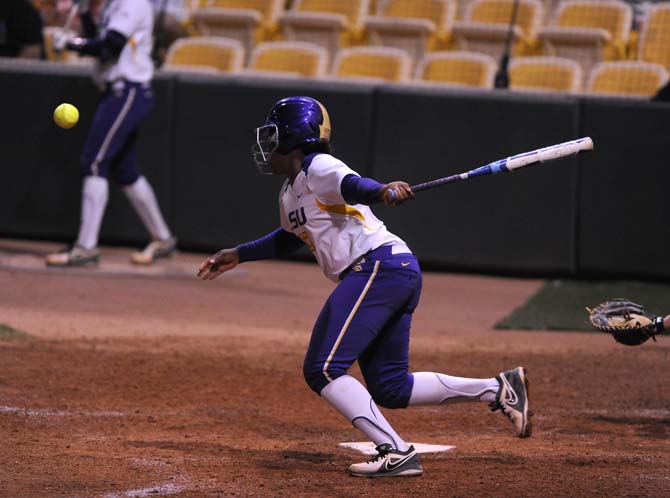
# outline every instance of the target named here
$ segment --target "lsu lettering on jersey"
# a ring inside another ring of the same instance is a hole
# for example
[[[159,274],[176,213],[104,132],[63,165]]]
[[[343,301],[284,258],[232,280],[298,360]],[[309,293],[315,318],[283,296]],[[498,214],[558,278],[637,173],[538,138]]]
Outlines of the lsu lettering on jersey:
[[[153,8],[149,0],[106,0],[100,15],[100,34],[103,38],[109,30],[120,32],[127,38],[127,42],[117,60],[102,65],[99,61],[96,67],[96,80],[102,83],[123,79],[138,83],[146,83],[152,79],[154,68],[152,58],[154,15]]]
[[[394,253],[410,253],[404,241],[387,230],[383,222],[376,217],[367,205],[348,205],[340,193],[340,184],[347,175],[358,174],[341,161],[328,154],[318,154],[308,159],[292,185],[287,180],[282,187],[279,198],[281,225],[283,229],[301,238],[314,254],[318,263],[326,277],[333,281],[337,281],[340,274],[362,256],[368,252],[381,246],[394,246]]]

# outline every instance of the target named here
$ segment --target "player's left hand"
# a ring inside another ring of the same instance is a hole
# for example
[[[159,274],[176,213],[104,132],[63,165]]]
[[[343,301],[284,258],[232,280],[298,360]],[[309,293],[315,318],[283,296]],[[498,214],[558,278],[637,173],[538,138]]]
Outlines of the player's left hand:
[[[624,298],[617,298],[602,303],[593,309],[587,308],[589,319],[593,327],[603,332],[611,333],[615,340],[620,343],[631,346],[636,346],[645,342],[650,338],[656,341],[655,335],[662,333],[666,330],[664,317],[655,315],[648,312],[640,305]]]
[[[204,280],[211,280],[217,277],[223,273],[233,268],[239,264],[239,255],[237,250],[233,248],[234,249],[222,249],[212,256],[206,259],[200,266],[197,276]]]
[[[389,206],[396,206],[401,204],[408,200],[415,198],[415,195],[408,183],[401,181],[394,181],[383,186],[381,190],[381,196],[384,203]]]

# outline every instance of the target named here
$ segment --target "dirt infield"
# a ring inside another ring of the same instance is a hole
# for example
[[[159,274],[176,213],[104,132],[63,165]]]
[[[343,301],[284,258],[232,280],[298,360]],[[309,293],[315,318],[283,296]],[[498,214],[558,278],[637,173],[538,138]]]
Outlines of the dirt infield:
[[[29,339],[0,339],[0,497],[248,497],[377,497],[406,496],[445,497],[668,497],[670,486],[670,337],[635,348],[622,347],[603,334],[494,331],[491,326],[521,303],[542,284],[538,281],[426,273],[422,301],[414,318],[411,369],[474,377],[489,376],[519,364],[528,367],[535,430],[530,440],[515,439],[509,421],[478,402],[384,412],[408,441],[457,446],[452,452],[424,455],[422,477],[372,480],[347,476],[346,467],[366,457],[338,446],[338,442],[362,440],[362,435],[310,391],[302,378],[302,360],[314,319],[332,286],[313,264],[277,262],[249,263],[211,283],[193,277],[203,255],[180,254],[150,272],[127,265],[128,249],[103,250],[104,265],[98,270],[44,270],[39,257],[54,245],[2,242],[0,264],[0,322],[30,334]]]

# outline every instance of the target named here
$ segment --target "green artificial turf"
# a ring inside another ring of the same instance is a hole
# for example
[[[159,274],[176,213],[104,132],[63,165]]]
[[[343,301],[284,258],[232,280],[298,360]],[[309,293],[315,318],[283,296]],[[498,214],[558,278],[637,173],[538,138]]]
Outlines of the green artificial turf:
[[[7,325],[0,323],[0,340],[15,339],[24,339],[28,337],[27,333],[17,330]]]
[[[588,321],[588,314],[584,307],[593,307],[605,300],[620,297],[625,297],[642,305],[651,313],[663,315],[670,314],[670,284],[666,284],[632,281],[594,281],[550,280],[525,303],[495,325],[496,329],[566,330],[571,331],[593,331]]]

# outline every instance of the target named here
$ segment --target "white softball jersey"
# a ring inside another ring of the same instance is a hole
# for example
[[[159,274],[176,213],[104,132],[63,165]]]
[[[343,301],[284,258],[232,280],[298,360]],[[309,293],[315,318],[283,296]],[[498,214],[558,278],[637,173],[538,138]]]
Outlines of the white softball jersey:
[[[358,174],[338,159],[328,154],[318,154],[313,159],[309,167],[302,170],[291,185],[288,180],[283,185],[279,195],[281,227],[301,238],[314,254],[319,265],[326,277],[337,283],[340,274],[366,253],[381,246],[393,246],[393,253],[410,253],[404,241],[387,230],[383,222],[376,217],[368,205],[348,205],[340,193],[340,184],[347,175]]]
[[[153,78],[154,67],[151,55],[153,44],[153,37],[154,15],[153,8],[149,0],[107,0],[102,8],[99,27],[101,36],[104,37],[108,31],[113,30],[123,34],[128,40],[117,60],[104,64],[99,63],[96,67],[96,79],[101,82],[111,82],[122,79],[138,83],[147,83]]]

